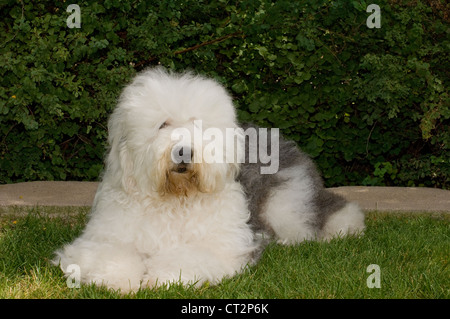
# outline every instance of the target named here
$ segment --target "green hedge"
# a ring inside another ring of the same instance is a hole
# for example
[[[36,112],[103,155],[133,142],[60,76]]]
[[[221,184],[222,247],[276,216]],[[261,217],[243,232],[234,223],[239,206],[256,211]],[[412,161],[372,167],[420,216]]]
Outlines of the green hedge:
[[[294,140],[315,159],[323,173],[327,186],[348,185],[381,185],[449,187],[450,174],[449,47],[449,7],[444,0],[376,1],[381,9],[381,28],[368,29],[366,8],[371,2],[346,0],[228,1],[167,0],[163,1],[76,1],[81,9],[81,28],[67,28],[68,2],[56,1],[7,0],[0,8],[2,18],[0,25],[0,183],[36,180],[96,180],[102,168],[106,134],[106,122],[122,88],[141,69],[158,63],[175,70],[191,69],[214,77],[223,83],[234,96],[240,120],[271,127],[279,127],[284,135]]]

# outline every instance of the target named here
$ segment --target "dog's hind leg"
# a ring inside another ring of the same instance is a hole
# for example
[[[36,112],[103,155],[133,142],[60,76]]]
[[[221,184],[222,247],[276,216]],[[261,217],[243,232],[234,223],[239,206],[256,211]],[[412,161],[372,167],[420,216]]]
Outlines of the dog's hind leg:
[[[270,232],[275,234],[275,238],[279,243],[286,244],[294,244],[302,241],[315,239],[317,235],[317,230],[313,224],[315,219],[314,208],[312,204],[314,193],[313,181],[308,177],[307,172],[298,167],[295,167],[278,172],[280,177],[286,181],[277,187],[272,189],[262,213],[260,217],[265,225],[270,228]]]
[[[322,240],[330,240],[335,237],[339,237],[349,235],[361,235],[365,228],[365,222],[364,224],[365,216],[359,206],[355,203],[347,202],[342,208],[329,215],[322,228],[320,236]]]
[[[348,202],[343,198],[326,190],[318,180],[309,174],[307,170],[299,166],[283,170],[279,174],[285,181],[277,187],[272,189],[261,216],[263,223],[269,228],[269,232],[275,234],[275,239],[281,244],[294,244],[306,240],[329,240],[337,236],[354,235],[361,234],[365,228],[364,223],[365,216],[357,204]]]

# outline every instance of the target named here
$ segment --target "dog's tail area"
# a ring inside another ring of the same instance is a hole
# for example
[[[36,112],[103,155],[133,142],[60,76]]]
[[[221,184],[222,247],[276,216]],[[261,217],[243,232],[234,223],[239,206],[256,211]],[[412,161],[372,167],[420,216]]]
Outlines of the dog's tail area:
[[[330,240],[336,237],[342,237],[348,235],[352,235],[357,236],[363,234],[365,227],[365,216],[360,207],[355,203],[351,202],[347,202],[343,207],[328,216],[327,220],[323,226],[321,233],[321,239],[326,240]]]

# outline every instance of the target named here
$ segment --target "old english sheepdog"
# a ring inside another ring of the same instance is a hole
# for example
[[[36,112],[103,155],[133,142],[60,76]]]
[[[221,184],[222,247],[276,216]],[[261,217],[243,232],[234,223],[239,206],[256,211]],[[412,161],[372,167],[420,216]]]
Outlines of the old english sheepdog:
[[[251,125],[241,126],[237,123],[235,110],[230,96],[223,87],[213,80],[189,73],[175,74],[160,68],[153,68],[142,72],[125,88],[109,121],[108,151],[102,180],[97,191],[88,223],[80,237],[56,252],[53,262],[69,276],[74,265],[78,267],[81,282],[107,286],[124,292],[164,284],[177,283],[202,285],[206,281],[215,284],[225,277],[230,277],[256,262],[265,244],[271,238],[283,244],[295,244],[305,240],[328,240],[335,236],[361,233],[364,229],[364,215],[357,205],[327,191],[312,161],[291,142],[284,140],[276,129],[268,131]]]

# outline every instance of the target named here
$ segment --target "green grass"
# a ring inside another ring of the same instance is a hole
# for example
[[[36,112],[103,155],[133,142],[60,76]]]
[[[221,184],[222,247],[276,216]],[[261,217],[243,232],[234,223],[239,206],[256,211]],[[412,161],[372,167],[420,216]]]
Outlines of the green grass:
[[[450,298],[450,273],[448,267],[450,240],[449,214],[401,214],[369,213],[367,217],[367,229],[364,237],[336,239],[329,243],[307,242],[289,247],[272,244],[268,246],[259,263],[242,274],[222,281],[220,285],[197,288],[178,285],[153,290],[145,289],[125,295],[103,288],[83,285],[78,289],[68,288],[60,270],[48,263],[54,250],[77,236],[83,228],[88,210],[84,208],[16,208],[0,210],[0,298],[282,298]],[[370,264],[380,265],[381,288],[367,288],[367,279],[371,273],[365,271]]]

